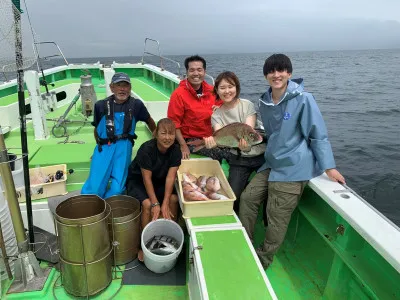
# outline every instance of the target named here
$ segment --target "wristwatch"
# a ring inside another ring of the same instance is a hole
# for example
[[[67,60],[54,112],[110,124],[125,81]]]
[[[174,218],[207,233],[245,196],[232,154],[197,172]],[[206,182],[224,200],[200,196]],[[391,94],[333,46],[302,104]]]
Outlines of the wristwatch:
[[[151,205],[151,209],[152,208],[156,206],[159,206],[161,204],[158,202],[154,203],[152,203]]]

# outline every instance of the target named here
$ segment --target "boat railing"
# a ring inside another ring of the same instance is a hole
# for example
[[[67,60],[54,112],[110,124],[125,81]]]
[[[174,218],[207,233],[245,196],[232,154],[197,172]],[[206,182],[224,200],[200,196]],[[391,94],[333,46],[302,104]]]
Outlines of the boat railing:
[[[48,41],[44,42],[34,42],[34,43],[33,47],[36,55],[39,61],[39,59],[47,60],[50,58],[57,57],[61,56],[63,59],[66,65],[70,65],[69,64],[67,60],[57,43],[52,41]],[[58,51],[60,54],[51,55],[43,57],[40,58],[37,49],[36,45],[40,45],[42,44],[51,44],[55,45],[58,50]],[[38,64],[38,71],[41,72],[39,65],[39,63]]]
[[[3,65],[2,68],[1,72],[4,78],[5,78],[5,82],[9,82],[11,80],[7,77],[6,73],[13,72],[17,72],[17,70],[22,69],[27,69],[31,66],[36,62],[36,58],[28,57],[29,58],[24,58],[21,66],[17,66],[15,62],[8,64]]]
[[[400,231],[400,227],[398,226],[382,213],[372,205],[356,192],[348,186],[346,184],[342,184],[340,183],[344,188],[344,190],[335,190],[332,192],[337,193],[341,193],[341,197],[347,199],[350,197],[345,193],[351,193],[367,206],[373,210],[376,213],[383,219],[392,226],[398,231]]]
[[[215,83],[214,78],[210,75],[206,73],[205,76],[205,77],[209,78],[212,82],[212,85],[216,84]]]
[[[160,45],[159,41],[154,39],[148,38],[146,36],[144,43],[144,49],[141,62],[142,64],[146,63],[144,61],[145,54],[156,57],[160,58],[160,66],[161,70],[165,71],[164,64],[164,60],[171,62],[177,65],[178,71],[178,78],[181,79],[182,79],[181,68],[180,63],[176,61],[166,57],[162,56],[160,50]],[[157,44],[157,48],[158,54],[155,54],[148,51],[146,51],[146,47],[148,40]]]

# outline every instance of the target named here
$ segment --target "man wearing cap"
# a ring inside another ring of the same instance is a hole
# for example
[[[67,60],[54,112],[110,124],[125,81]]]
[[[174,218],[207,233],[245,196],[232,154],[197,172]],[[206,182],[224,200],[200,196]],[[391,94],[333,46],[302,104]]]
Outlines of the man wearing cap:
[[[92,124],[95,128],[94,133],[97,144],[93,153],[89,176],[82,189],[81,194],[95,194],[105,199],[111,196],[120,194],[124,191],[129,164],[131,163],[132,149],[134,144],[136,123],[140,121],[146,122],[152,132],[155,130],[156,126],[154,121],[151,117],[143,102],[130,96],[131,90],[131,85],[129,76],[124,73],[115,73],[111,81],[110,88],[113,94],[105,99],[97,102],[94,109],[94,116]]]

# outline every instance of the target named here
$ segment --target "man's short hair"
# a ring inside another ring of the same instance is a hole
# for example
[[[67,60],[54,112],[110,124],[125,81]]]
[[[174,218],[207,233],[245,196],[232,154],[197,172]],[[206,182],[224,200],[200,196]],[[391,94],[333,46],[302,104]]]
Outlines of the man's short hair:
[[[198,55],[192,55],[194,56],[187,57],[184,62],[184,63],[186,69],[186,71],[188,71],[189,65],[190,62],[199,61],[201,61],[203,63],[203,67],[205,71],[206,69],[206,62],[204,58]]]
[[[266,60],[263,67],[263,72],[264,76],[265,76],[272,72],[276,71],[280,71],[281,72],[286,70],[288,73],[292,73],[293,70],[291,62],[288,56],[287,56],[283,54],[274,54],[269,57]]]

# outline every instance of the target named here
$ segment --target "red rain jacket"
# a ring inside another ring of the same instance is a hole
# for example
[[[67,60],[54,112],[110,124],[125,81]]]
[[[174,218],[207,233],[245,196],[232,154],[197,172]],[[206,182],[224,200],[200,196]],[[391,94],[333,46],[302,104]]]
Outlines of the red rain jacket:
[[[180,129],[184,138],[200,138],[212,136],[211,116],[213,112],[213,106],[219,106],[223,104],[221,100],[216,101],[214,94],[212,93],[213,87],[203,80],[202,86],[202,96],[198,97],[195,91],[189,82],[186,79],[181,81],[178,87],[171,95],[169,103],[167,116],[174,122],[177,129]]]

